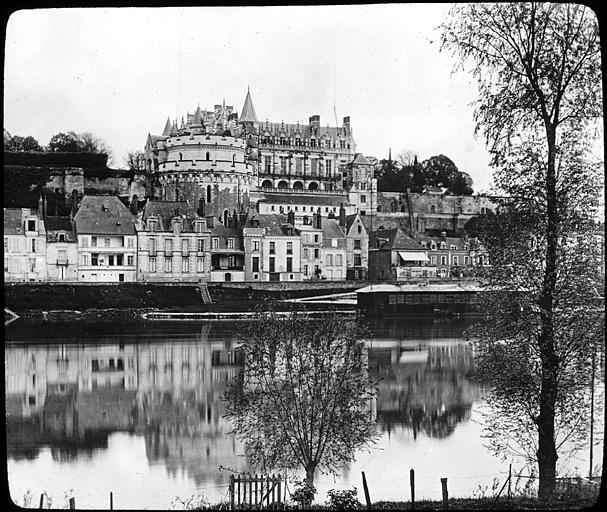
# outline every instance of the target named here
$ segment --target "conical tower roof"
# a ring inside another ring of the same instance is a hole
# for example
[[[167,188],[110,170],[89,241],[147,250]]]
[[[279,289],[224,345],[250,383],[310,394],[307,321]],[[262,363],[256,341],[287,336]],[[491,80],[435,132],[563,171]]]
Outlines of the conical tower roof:
[[[202,113],[199,104],[194,115],[194,117],[191,126],[199,127],[203,125]]]
[[[169,136],[171,131],[172,125],[172,124],[169,117],[167,117],[167,120],[164,129],[162,133],[162,136]]]
[[[171,136],[176,135],[178,134],[177,121],[175,120],[171,128],[170,133]]]
[[[240,118],[239,117],[239,122],[249,122],[258,123],[258,119],[253,105],[249,89],[248,88],[247,95],[245,101]]]

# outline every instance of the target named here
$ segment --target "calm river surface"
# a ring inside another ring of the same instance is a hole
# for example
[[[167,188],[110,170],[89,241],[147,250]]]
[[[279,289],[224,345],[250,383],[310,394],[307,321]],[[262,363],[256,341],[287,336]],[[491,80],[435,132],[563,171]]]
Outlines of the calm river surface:
[[[19,320],[5,327],[5,363],[8,475],[11,497],[20,505],[28,489],[34,496],[31,506],[37,508],[40,494],[45,491],[53,498],[53,506],[62,508],[66,492],[72,492],[78,508],[109,508],[109,493],[113,492],[114,509],[168,509],[176,497],[186,498],[201,490],[212,503],[226,499],[230,471],[251,472],[242,444],[231,436],[220,397],[240,367],[234,349],[239,322],[153,322],[129,325],[95,324],[36,324]],[[370,373],[381,380],[375,408],[382,437],[372,450],[358,453],[355,462],[337,478],[320,474],[316,476],[317,501],[323,502],[329,488],[344,489],[356,486],[359,499],[364,502],[360,472],[364,470],[372,500],[409,500],[409,470],[416,469],[416,497],[441,498],[441,477],[448,477],[450,496],[470,496],[482,486],[490,487],[494,477],[503,483],[510,461],[501,462],[484,448],[478,411],[483,405],[483,390],[471,380],[474,368],[471,347],[462,339],[463,331],[472,321],[461,319],[404,319],[382,321],[372,325],[369,358]],[[568,471],[588,475],[588,454],[586,450],[568,464]],[[599,460],[603,443],[595,448],[595,460]]]

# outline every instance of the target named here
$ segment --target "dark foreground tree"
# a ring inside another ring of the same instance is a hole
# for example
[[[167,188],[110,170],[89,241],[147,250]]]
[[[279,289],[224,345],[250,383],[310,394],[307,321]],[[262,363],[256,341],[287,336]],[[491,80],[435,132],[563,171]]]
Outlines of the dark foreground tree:
[[[43,151],[43,149],[35,138],[31,136],[24,137],[16,135],[11,137],[5,138],[4,147],[4,151],[25,152],[39,152]]]
[[[313,484],[316,469],[337,474],[344,465],[353,460],[355,451],[374,442],[377,436],[376,425],[370,406],[376,392],[368,377],[366,350],[362,339],[363,331],[354,321],[332,314],[319,319],[310,319],[296,312],[287,317],[282,317],[271,311],[258,313],[257,318],[245,327],[240,337],[244,360],[244,367],[236,382],[225,394],[227,416],[233,423],[235,434],[245,442],[253,465],[263,471],[300,468],[306,471],[306,482]]]
[[[501,296],[505,302],[500,315],[500,307],[489,308],[494,316],[483,334],[491,343],[483,354],[489,359],[504,352],[507,360],[521,362],[511,367],[521,387],[511,386],[512,399],[525,408],[537,435],[535,454],[539,470],[539,497],[549,497],[555,490],[559,417],[566,412],[570,375],[581,378],[568,361],[578,356],[583,362],[593,341],[590,335],[576,336],[595,325],[588,309],[592,287],[586,280],[591,277],[575,264],[575,254],[588,250],[586,224],[596,210],[597,169],[589,164],[588,146],[602,117],[600,45],[597,19],[593,12],[583,5],[551,3],[489,3],[485,4],[461,4],[452,8],[448,21],[443,25],[443,45],[459,57],[462,67],[470,63],[479,84],[479,97],[475,113],[478,128],[485,136],[493,157],[497,194],[513,198],[506,211],[505,223],[517,234],[499,236],[506,245],[493,251],[495,289],[518,289],[527,304],[509,303],[511,295]],[[514,214],[519,216],[518,224],[511,219]],[[526,315],[519,315],[521,306]]]

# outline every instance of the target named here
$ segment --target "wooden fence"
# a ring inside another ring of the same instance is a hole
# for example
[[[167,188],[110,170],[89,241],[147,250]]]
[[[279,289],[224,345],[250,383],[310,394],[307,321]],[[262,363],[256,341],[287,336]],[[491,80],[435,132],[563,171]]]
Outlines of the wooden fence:
[[[238,476],[230,475],[229,492],[230,509],[232,510],[242,505],[253,506],[263,508],[275,503],[282,503],[282,481],[281,477],[276,475],[268,476],[247,474]]]

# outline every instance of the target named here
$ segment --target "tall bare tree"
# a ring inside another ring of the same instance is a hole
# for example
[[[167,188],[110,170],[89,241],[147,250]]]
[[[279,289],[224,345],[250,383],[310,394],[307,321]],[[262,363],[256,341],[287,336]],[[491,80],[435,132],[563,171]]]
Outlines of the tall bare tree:
[[[559,400],[562,389],[564,346],[561,339],[569,308],[566,276],[573,277],[576,272],[566,249],[579,242],[576,236],[576,223],[584,223],[596,203],[591,187],[596,184],[596,169],[587,164],[588,147],[602,118],[601,66],[598,23],[595,14],[584,5],[551,3],[495,3],[491,4],[461,4],[452,8],[448,19],[443,25],[442,45],[457,56],[463,69],[469,65],[479,84],[479,99],[476,104],[475,116],[478,130],[484,134],[492,154],[497,192],[514,198],[509,211],[525,212],[527,236],[523,240],[533,244],[533,259],[515,258],[525,270],[526,294],[533,297],[528,309],[535,312],[537,319],[532,330],[527,329],[518,341],[529,345],[529,353],[537,356],[537,399],[532,417],[537,431],[537,459],[539,471],[539,497],[544,498],[554,493],[557,455],[555,420],[562,404]],[[516,256],[516,237],[503,237],[503,241],[512,243],[510,257]],[[571,168],[584,172],[577,176]]]

